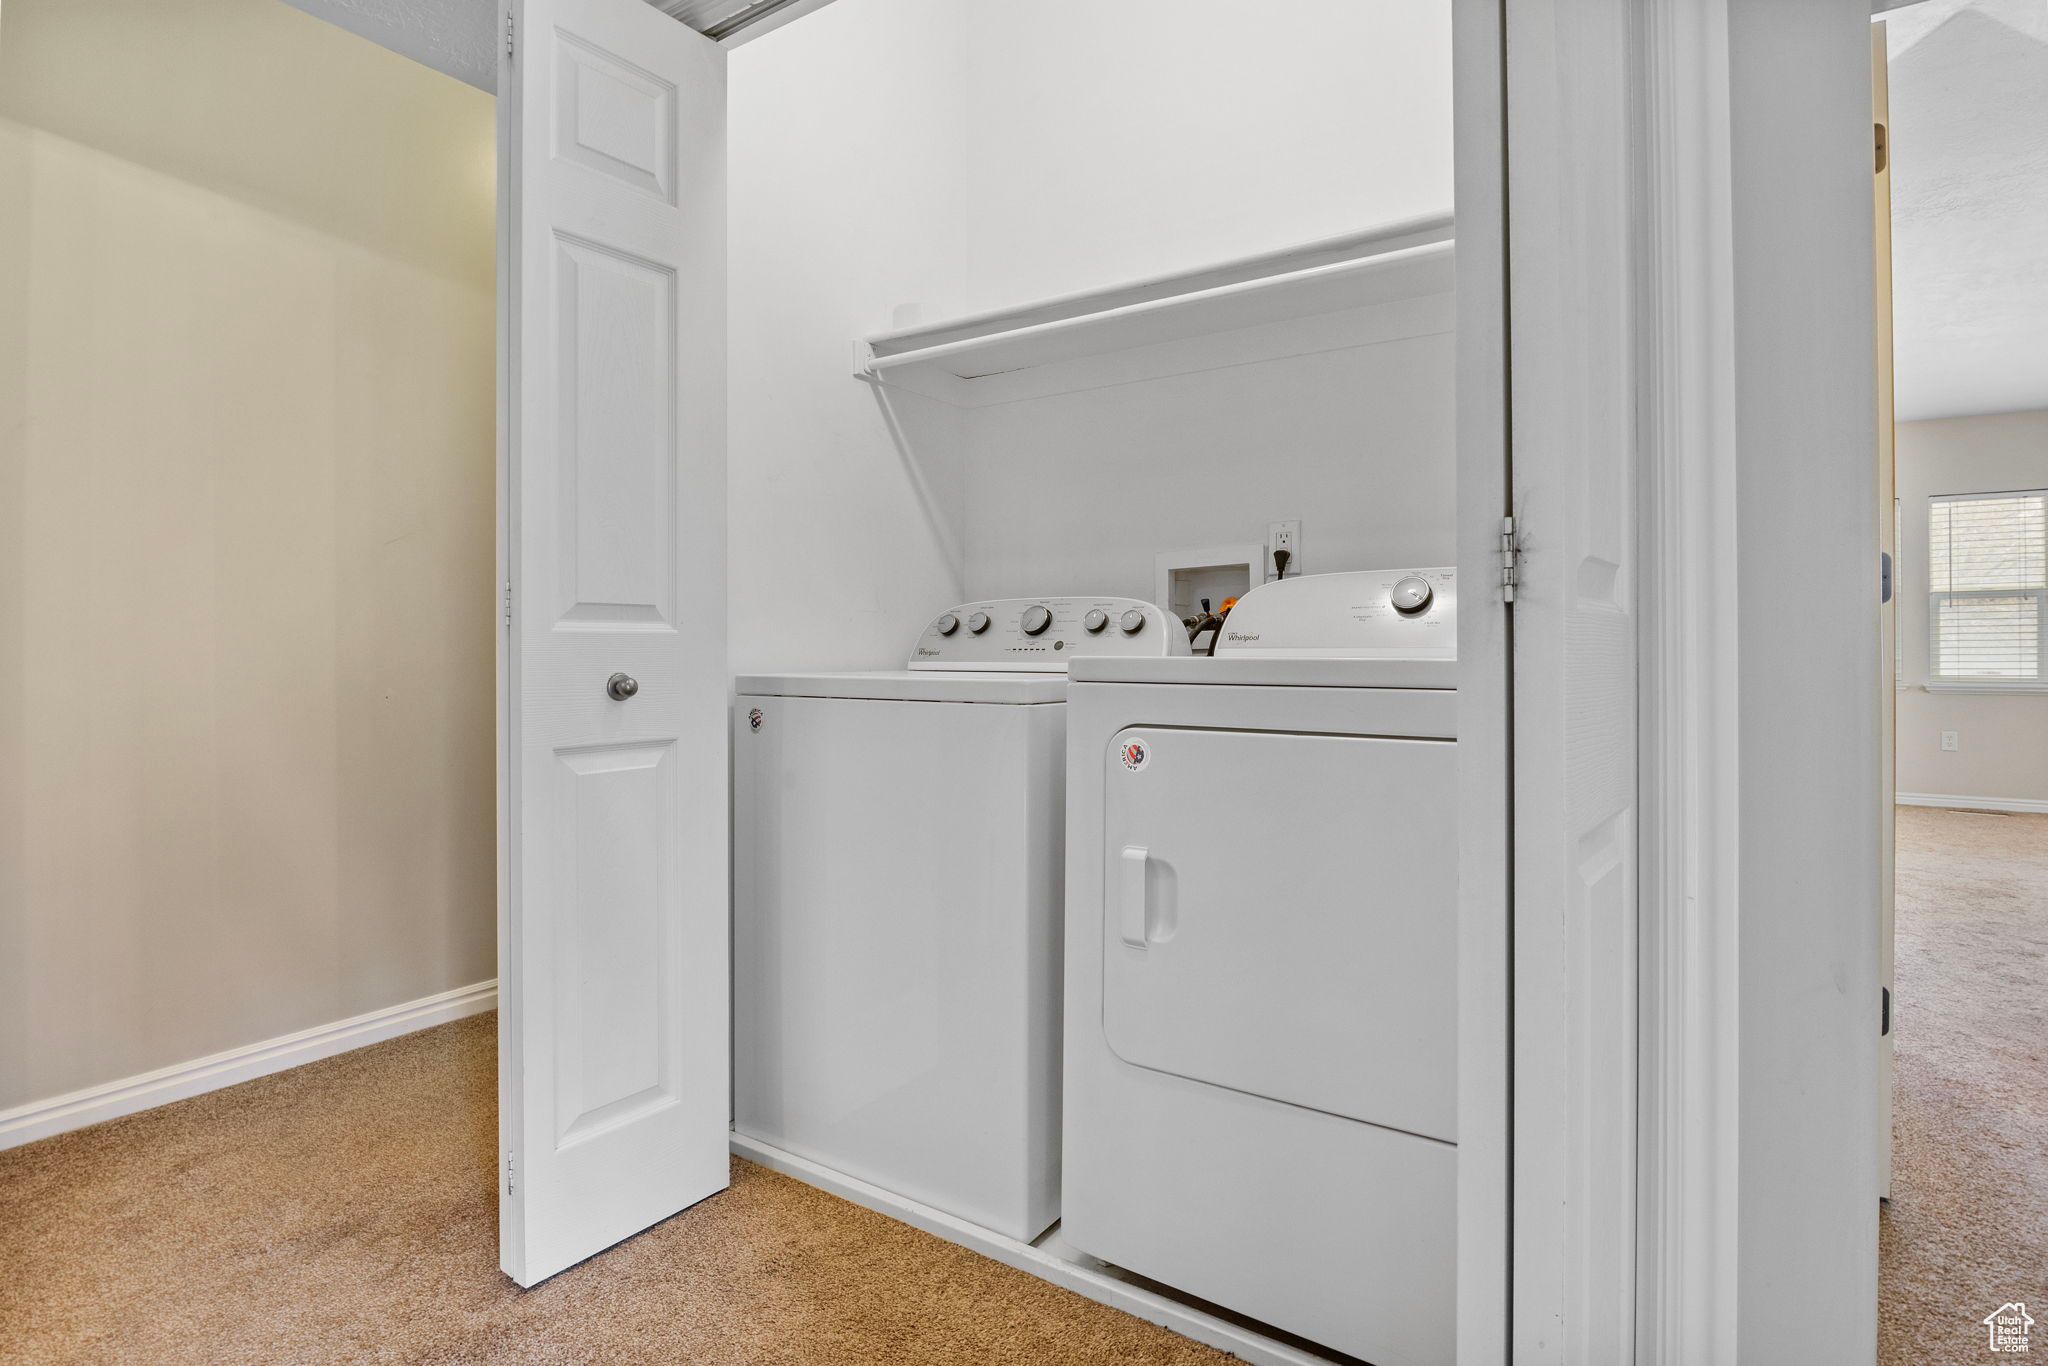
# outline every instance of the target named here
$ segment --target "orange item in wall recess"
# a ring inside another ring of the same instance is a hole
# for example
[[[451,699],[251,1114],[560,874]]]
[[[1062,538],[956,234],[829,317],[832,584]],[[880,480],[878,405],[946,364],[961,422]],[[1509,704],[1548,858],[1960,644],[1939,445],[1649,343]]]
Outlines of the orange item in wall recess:
[[[1219,611],[1218,615],[1227,615],[1235,605],[1238,600],[1235,596],[1224,598]]]

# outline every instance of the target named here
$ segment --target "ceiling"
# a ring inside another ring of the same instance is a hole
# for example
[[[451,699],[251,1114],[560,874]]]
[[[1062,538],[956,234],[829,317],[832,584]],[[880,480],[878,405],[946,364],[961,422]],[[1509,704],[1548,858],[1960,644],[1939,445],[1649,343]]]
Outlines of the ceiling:
[[[2048,0],[1926,0],[1886,14],[1891,121],[1896,393],[1899,420],[2048,408]]]
[[[288,4],[486,91],[495,91],[498,63],[498,0],[284,0]],[[651,6],[730,48],[822,6],[830,0],[646,0]]]
[[[497,0],[284,0],[288,4],[486,91],[495,91],[498,57],[494,39],[497,20]]]

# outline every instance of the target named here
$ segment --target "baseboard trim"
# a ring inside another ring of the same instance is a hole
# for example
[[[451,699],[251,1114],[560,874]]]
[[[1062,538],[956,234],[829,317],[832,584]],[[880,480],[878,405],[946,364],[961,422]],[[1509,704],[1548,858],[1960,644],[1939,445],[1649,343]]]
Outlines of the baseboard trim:
[[[1968,809],[2018,813],[2048,813],[2048,800],[1899,792],[1894,799],[1898,804],[1912,806]]]
[[[0,1150],[126,1115],[266,1075],[405,1034],[493,1009],[497,1001],[497,981],[493,979],[86,1089],[0,1111]]]
[[[1057,1224],[1034,1243],[1026,1243],[832,1169],[736,1131],[730,1138],[730,1150],[735,1154],[1082,1295],[1228,1353],[1253,1366],[1331,1366],[1331,1359],[1128,1280],[1107,1265],[1064,1243]]]

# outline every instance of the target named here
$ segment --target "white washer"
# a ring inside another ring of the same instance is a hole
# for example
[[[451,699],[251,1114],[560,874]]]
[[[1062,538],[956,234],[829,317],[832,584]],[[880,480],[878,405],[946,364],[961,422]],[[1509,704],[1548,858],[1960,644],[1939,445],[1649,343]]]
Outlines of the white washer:
[[[1449,568],[1309,576],[1254,588],[1232,610],[1215,658],[1077,660],[1070,683],[1063,1236],[1084,1252],[1377,1366],[1435,1366],[1455,1359],[1456,924],[1455,575]]]
[[[1018,1239],[1032,1239],[1058,1218],[1061,917],[1066,661],[1082,650],[1128,656],[1188,654],[1185,629],[1153,605],[1121,598],[1038,598],[966,603],[938,616],[923,632],[904,672],[741,676],[736,682],[734,975],[735,1127],[741,1133]]]

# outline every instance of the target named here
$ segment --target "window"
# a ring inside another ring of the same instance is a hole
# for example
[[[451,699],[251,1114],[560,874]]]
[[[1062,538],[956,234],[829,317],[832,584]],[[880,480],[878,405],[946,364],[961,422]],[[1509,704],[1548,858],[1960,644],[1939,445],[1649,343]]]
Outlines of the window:
[[[1893,536],[1891,570],[1891,594],[1892,612],[1888,619],[1893,637],[1893,679],[1896,691],[1907,688],[1907,666],[1904,633],[1901,628],[1905,559],[1905,535],[1901,501],[1895,496],[1893,510]]]
[[[2048,687],[2043,648],[2048,640],[2048,491],[1941,496],[1929,500],[1930,682],[1981,686],[2033,688]]]

